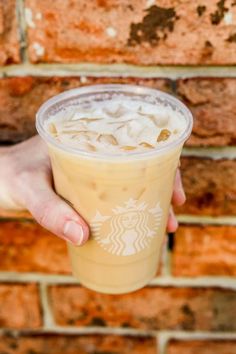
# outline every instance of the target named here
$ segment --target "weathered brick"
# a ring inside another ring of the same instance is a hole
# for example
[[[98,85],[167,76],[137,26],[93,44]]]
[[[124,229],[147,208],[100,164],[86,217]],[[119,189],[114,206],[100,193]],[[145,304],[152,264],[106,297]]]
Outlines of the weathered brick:
[[[196,79],[177,80],[177,94],[181,100],[183,100],[192,111],[194,116],[194,124],[191,137],[188,142],[188,146],[203,146],[210,145],[215,146],[232,145],[236,145],[236,125],[235,121],[236,101],[236,80],[228,78],[194,78]]]
[[[227,160],[223,159],[219,160],[203,159],[195,157],[183,157],[181,160],[181,167],[184,187],[187,195],[187,200],[184,206],[176,208],[177,213],[184,214],[217,216],[222,215],[235,215],[236,211],[236,160]],[[14,216],[12,212],[8,215],[8,212],[0,211],[0,216]]]
[[[111,78],[107,77],[95,78],[90,77],[86,78],[86,83],[83,82],[85,78],[75,77],[20,77],[10,78],[0,79],[0,142],[8,141],[15,142],[26,139],[36,133],[35,126],[35,114],[41,104],[49,98],[61,92],[75,87],[92,84],[105,83],[125,83],[145,85],[158,88],[166,91],[170,91],[169,81],[161,79],[124,78]]]
[[[52,286],[49,292],[50,300],[57,325],[88,326],[133,327],[134,328],[154,330],[163,329],[219,331],[236,331],[236,325],[235,320],[236,312],[236,292],[229,290],[223,290],[215,288],[203,289],[205,288],[159,288],[155,287],[145,288],[130,294],[113,296],[101,294],[76,286]]]
[[[122,62],[137,64],[222,64],[236,64],[236,58],[235,44],[236,28],[233,19],[236,15],[236,9],[233,1],[203,0],[192,1],[164,0],[150,2],[134,0],[130,1],[124,0],[88,1],[84,0],[78,1],[74,0],[66,1],[56,0],[50,3],[46,0],[26,0],[25,5],[27,9],[29,48],[31,62],[101,62],[105,63]]]
[[[204,226],[182,225],[177,231],[175,239],[175,246],[173,251],[172,268],[173,274],[177,276],[192,276],[217,275],[236,276],[236,263],[235,259],[236,251],[236,227],[232,226]]]
[[[181,159],[181,167],[184,187],[187,195],[187,200],[184,206],[175,209],[180,213],[199,215],[208,215],[212,216],[225,215],[236,215],[236,160],[227,160],[223,159],[219,160],[215,160],[204,158],[204,159],[193,157],[185,157]]]
[[[71,268],[67,250],[66,243],[37,224],[31,221],[19,221],[9,220],[5,221],[0,219],[0,271],[34,272],[61,274],[71,274]],[[157,272],[160,276],[161,268],[161,264]]]
[[[67,254],[66,243],[50,233],[38,225],[31,222],[9,221],[0,221],[0,271],[7,271],[29,272],[62,273],[70,273],[70,267]]]
[[[15,63],[20,62],[20,55],[19,34],[17,29],[16,6],[16,0],[2,0],[0,3],[0,65]]]
[[[194,127],[191,137],[187,143],[190,146],[210,145],[215,146],[231,145],[235,144],[236,129],[235,128],[235,117],[234,113],[236,109],[236,78],[205,79],[201,78],[176,81],[177,86],[169,80],[159,79],[130,78],[88,77],[19,77],[17,78],[10,78],[0,79],[0,140],[16,142],[27,138],[35,134],[35,113],[43,101],[65,90],[83,85],[88,85],[102,83],[126,83],[142,85],[160,89],[176,95],[188,105],[194,114]]]
[[[203,159],[195,157],[182,157],[181,162],[181,168],[184,187],[187,197],[186,203],[181,207],[176,207],[175,209],[178,214],[207,215],[212,216],[231,215],[235,215],[236,211],[236,160],[219,160]],[[21,213],[3,210],[0,209],[0,217],[18,217],[25,216],[28,218],[32,217],[26,212]]]
[[[41,317],[41,311],[39,303],[39,298],[38,289],[35,284],[0,284],[0,327],[15,328],[36,328],[40,327],[42,322]]]
[[[186,341],[182,341],[172,340],[168,345],[167,354],[223,354],[234,354],[236,351],[236,341],[231,340],[219,340],[211,341],[213,340],[192,341],[190,340]]]
[[[40,334],[36,335],[23,335],[15,337],[10,335],[6,336],[0,336],[0,352],[10,354],[29,354],[33,353],[48,354],[125,354],[157,354],[156,341],[154,338],[146,337],[139,337],[108,335],[85,335],[81,336],[75,335],[55,335],[48,333],[44,335]]]

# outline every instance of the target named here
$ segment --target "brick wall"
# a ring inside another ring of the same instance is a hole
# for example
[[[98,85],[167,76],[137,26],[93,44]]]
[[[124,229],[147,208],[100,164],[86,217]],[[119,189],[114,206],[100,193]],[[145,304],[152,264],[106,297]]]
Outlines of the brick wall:
[[[73,354],[134,354],[236,354],[236,145],[236,35],[236,0],[201,0],[191,1],[169,0],[76,0],[0,0],[0,141],[2,145],[21,141],[35,134],[34,122],[36,110],[45,99],[67,89],[88,84],[118,82],[139,84],[161,89],[178,97],[190,107],[195,117],[193,133],[183,152],[181,167],[187,198],[186,205],[177,210],[180,226],[174,238],[164,249],[160,274],[148,287],[131,294],[115,296],[98,294],[81,287],[71,276],[64,242],[44,230],[33,221],[27,213],[11,214],[1,210],[0,234],[0,353],[15,354]]]

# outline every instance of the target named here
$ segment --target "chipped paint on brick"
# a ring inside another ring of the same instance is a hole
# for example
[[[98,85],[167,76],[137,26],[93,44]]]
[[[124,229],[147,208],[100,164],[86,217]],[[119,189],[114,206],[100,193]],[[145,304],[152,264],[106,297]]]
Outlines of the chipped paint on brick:
[[[214,50],[214,48],[212,44],[209,40],[206,40],[204,44],[204,45],[201,55],[201,60],[204,62],[210,59],[213,54]]]
[[[128,44],[130,47],[143,42],[147,42],[153,45],[157,44],[161,39],[166,39],[168,32],[173,32],[175,22],[178,18],[178,17],[174,8],[165,8],[154,5],[144,11],[148,13],[144,17],[142,22],[136,23],[131,23],[129,39],[128,40]]]
[[[218,25],[224,18],[225,13],[228,11],[228,8],[225,7],[225,4],[226,0],[221,0],[217,2],[217,9],[214,13],[210,14],[211,23],[214,25]]]
[[[203,15],[206,10],[206,6],[204,5],[199,5],[196,10],[197,10],[198,15],[199,17]]]
[[[40,57],[44,55],[45,53],[45,49],[40,43],[36,42],[35,41],[32,45],[33,48],[37,57]]]
[[[224,22],[226,25],[230,25],[233,24],[233,16],[232,12],[227,12],[224,16]]]
[[[227,40],[226,41],[231,43],[235,42],[236,44],[236,32],[232,34],[227,38]]]
[[[33,20],[33,14],[31,9],[29,8],[25,8],[25,20],[28,27],[32,28],[36,28],[35,22]]]
[[[88,81],[87,77],[85,76],[81,76],[80,78],[80,82],[83,84],[87,83]]]
[[[37,21],[38,20],[42,20],[42,14],[43,13],[37,12],[35,17]]]

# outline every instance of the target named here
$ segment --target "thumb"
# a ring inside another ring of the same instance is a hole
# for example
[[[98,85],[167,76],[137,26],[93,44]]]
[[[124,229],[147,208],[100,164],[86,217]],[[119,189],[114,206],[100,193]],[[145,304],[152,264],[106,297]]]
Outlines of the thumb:
[[[78,246],[84,244],[87,240],[89,236],[89,230],[88,226],[82,217],[53,191],[50,181],[48,181],[47,177],[41,175],[41,177],[37,176],[27,178],[27,183],[22,183],[27,187],[23,187],[21,194],[23,197],[25,206],[31,213],[39,224],[61,238]]]

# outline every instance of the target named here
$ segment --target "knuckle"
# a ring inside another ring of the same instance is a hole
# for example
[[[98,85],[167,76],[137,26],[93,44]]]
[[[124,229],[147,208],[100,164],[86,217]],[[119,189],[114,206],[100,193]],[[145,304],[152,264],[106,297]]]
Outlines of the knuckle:
[[[1,176],[2,176],[6,178],[10,178],[14,176],[15,174],[15,169],[16,163],[15,159],[10,155],[12,154],[7,153],[0,156],[0,162]]]
[[[50,224],[50,220],[52,216],[52,211],[55,207],[55,205],[54,201],[50,200],[45,200],[45,201],[40,203],[40,205],[36,205],[35,208],[35,213],[37,216],[36,218],[40,225],[41,224],[42,226],[46,226]]]
[[[37,167],[29,165],[21,164],[15,166],[15,170],[14,170],[16,178],[18,179],[19,183],[30,183],[31,180],[37,175],[38,171],[37,172]]]
[[[15,181],[19,186],[22,185],[27,185],[31,182],[32,178],[32,172],[27,169],[23,170],[20,170],[16,172],[14,177]]]
[[[16,170],[14,174],[14,181],[17,187],[21,188],[23,186],[28,186],[35,185],[37,179],[38,180],[47,180],[47,176],[44,170],[41,169],[41,166],[39,171],[38,168],[34,166],[28,166],[25,168],[20,167],[22,168]]]

